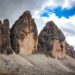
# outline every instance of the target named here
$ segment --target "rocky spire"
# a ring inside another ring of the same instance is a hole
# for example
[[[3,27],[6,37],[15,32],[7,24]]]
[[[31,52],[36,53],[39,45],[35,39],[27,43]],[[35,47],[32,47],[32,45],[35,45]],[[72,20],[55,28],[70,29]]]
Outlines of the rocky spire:
[[[8,19],[6,19],[3,21],[3,25],[0,20],[0,52],[3,53],[7,54],[11,54],[13,50],[12,51],[10,40],[10,34],[9,23]]]
[[[40,52],[42,52],[55,58],[64,58],[66,54],[65,51],[65,37],[61,30],[57,27],[53,21],[50,21],[46,23],[46,25],[40,33],[39,36],[39,46],[38,47]]]
[[[11,41],[12,47],[16,53],[18,53],[26,55],[32,54],[36,49],[37,51],[37,46],[38,34],[36,25],[34,21],[34,19],[32,19],[31,13],[29,11],[25,11],[21,17],[20,15],[20,17],[15,23],[12,27],[10,31],[11,33]]]

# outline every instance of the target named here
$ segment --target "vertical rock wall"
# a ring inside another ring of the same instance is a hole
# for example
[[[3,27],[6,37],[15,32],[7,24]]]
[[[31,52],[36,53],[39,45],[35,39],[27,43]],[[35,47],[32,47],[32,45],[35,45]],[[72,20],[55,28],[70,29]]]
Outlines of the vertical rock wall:
[[[38,46],[39,52],[42,52],[55,58],[64,58],[66,54],[65,49],[65,36],[64,35],[59,28],[55,25],[53,21],[50,21],[50,23],[49,21],[40,33],[39,36],[39,45]]]
[[[0,52],[6,54],[11,54],[13,50],[12,51],[10,40],[10,34],[9,21],[10,20],[6,19],[3,21],[3,25],[1,21],[0,22]]]
[[[17,53],[24,54],[25,55],[29,55],[36,51],[37,49],[38,37],[38,33],[36,25],[34,21],[34,19],[32,19],[31,13],[29,11],[25,11],[22,16],[18,19],[12,27],[10,31],[11,33],[11,42],[13,50]]]

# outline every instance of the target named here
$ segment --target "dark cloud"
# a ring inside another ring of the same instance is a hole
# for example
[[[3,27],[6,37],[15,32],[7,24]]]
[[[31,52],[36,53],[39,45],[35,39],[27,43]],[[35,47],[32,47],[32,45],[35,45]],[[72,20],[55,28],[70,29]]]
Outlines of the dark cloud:
[[[34,10],[35,10],[39,9],[46,0],[0,0],[0,19],[2,20],[6,18],[8,18],[10,20],[11,24],[22,14],[25,10],[30,10],[33,14]]]

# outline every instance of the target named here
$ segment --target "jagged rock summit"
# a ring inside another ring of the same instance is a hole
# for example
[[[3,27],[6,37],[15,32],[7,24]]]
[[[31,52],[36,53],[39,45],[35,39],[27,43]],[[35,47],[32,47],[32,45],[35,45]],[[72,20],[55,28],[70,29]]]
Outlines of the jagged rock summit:
[[[11,43],[13,50],[17,53],[24,54],[25,55],[29,55],[33,53],[37,50],[38,37],[38,33],[36,25],[33,18],[32,17],[31,13],[27,10],[27,11],[24,12],[22,16],[20,16],[20,18],[15,22],[10,31],[11,35],[10,38],[11,36]]]
[[[12,51],[10,40],[10,34],[9,21],[10,20],[6,19],[3,21],[3,25],[1,21],[0,22],[0,53],[9,54],[11,54],[13,50]]]
[[[49,21],[49,23],[48,21],[46,25],[40,33],[39,36],[39,45],[38,46],[39,52],[42,52],[55,58],[64,58],[66,54],[65,49],[65,37],[62,31],[57,27],[53,21]]]

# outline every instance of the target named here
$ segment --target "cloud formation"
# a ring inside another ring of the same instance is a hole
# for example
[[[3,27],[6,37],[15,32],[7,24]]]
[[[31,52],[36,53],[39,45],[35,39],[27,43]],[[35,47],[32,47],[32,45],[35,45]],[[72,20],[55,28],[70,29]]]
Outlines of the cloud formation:
[[[55,8],[59,6],[63,8],[61,9],[67,8],[68,9],[73,7],[74,5],[75,7],[75,0],[49,0],[44,4],[43,8],[45,8],[47,6],[53,8]]]
[[[56,24],[64,33],[66,37],[66,39],[69,44],[74,46],[75,48],[75,41],[74,43],[75,39],[74,40],[75,36],[75,28],[74,30],[75,26],[75,21],[74,23],[75,17],[75,0],[50,0],[46,2],[41,8],[41,10],[37,10],[39,11],[35,12],[34,17],[37,19],[38,16],[39,21],[41,17],[41,22],[42,20],[45,25],[47,21],[53,20]],[[44,25],[42,23],[39,25],[42,25],[42,29]]]
[[[74,30],[75,26],[75,0],[0,0],[0,20],[2,20],[6,18],[8,18],[10,21],[11,27],[12,25],[25,10],[30,10],[32,13],[32,15],[35,19],[39,32],[41,32],[39,31],[43,28],[47,21],[53,20],[56,24],[64,33],[66,37],[67,42],[75,47],[75,41],[74,43],[75,39],[75,28]]]
[[[9,19],[11,24],[12,24],[16,21],[14,20],[17,20],[20,15],[26,10],[30,10],[32,13],[33,15],[33,12],[37,9],[38,11],[41,6],[42,8],[43,2],[44,4],[46,0],[36,0],[38,1],[34,0],[0,0],[0,19],[2,20],[6,18],[8,18]]]

